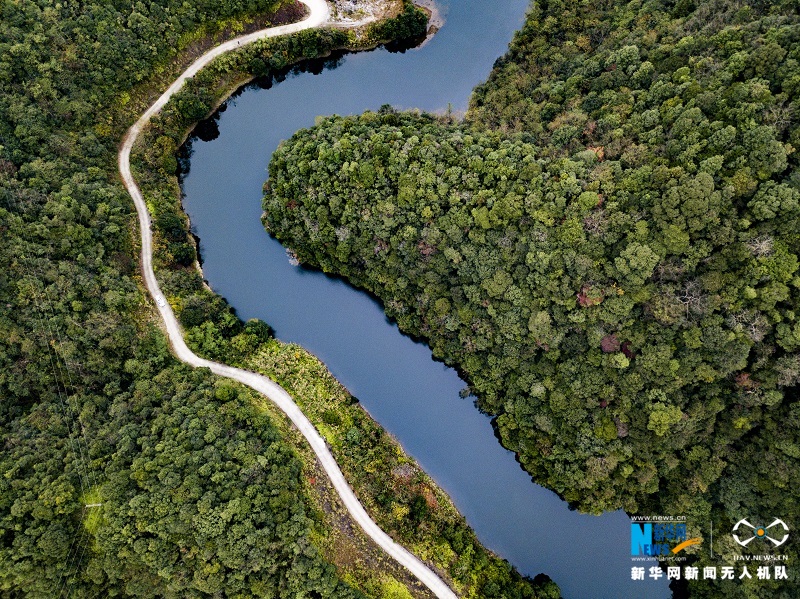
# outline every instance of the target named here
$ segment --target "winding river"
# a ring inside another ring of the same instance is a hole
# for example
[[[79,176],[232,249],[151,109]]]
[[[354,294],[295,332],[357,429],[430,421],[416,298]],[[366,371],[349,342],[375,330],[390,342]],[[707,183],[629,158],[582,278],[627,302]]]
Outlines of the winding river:
[[[466,385],[452,369],[432,360],[429,348],[402,335],[373,299],[340,280],[290,264],[284,248],[264,232],[260,222],[262,188],[270,155],[281,141],[300,128],[311,126],[318,114],[352,114],[390,104],[398,108],[419,108],[430,111],[464,110],[472,88],[486,78],[495,59],[504,53],[513,33],[522,23],[528,0],[446,0],[439,4],[445,23],[440,32],[421,48],[397,54],[382,50],[344,56],[335,67],[301,73],[271,87],[252,85],[231,100],[191,140],[190,170],[183,176],[184,204],[199,238],[205,278],[245,319],[257,317],[269,322],[281,340],[299,343],[317,355],[384,428],[388,429],[451,497],[484,544],[531,577],[544,571],[558,583],[567,599],[670,597],[665,580],[630,581],[630,521],[622,511],[595,517],[574,512],[553,493],[533,483],[508,451],[499,446],[490,422],[458,393]]]

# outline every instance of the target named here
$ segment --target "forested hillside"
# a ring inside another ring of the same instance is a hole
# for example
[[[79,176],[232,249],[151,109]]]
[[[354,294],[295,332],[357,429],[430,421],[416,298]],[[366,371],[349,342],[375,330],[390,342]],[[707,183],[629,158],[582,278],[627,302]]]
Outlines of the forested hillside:
[[[800,220],[798,94],[800,90],[800,23],[796,2],[680,2],[536,2],[508,54],[497,62],[489,80],[475,91],[465,121],[385,110],[356,117],[333,117],[297,134],[273,156],[264,204],[266,227],[306,263],[343,276],[376,294],[405,332],[426,339],[435,355],[463,371],[480,408],[493,415],[503,444],[517,453],[523,468],[580,509],[684,514],[699,527],[713,519],[715,530],[729,530],[738,519],[755,513],[799,523],[796,497],[800,468],[800,327],[798,323]],[[708,588],[708,593],[775,597],[788,586],[760,580]],[[734,554],[738,548],[726,535],[716,548]],[[796,556],[796,538],[787,552]]]

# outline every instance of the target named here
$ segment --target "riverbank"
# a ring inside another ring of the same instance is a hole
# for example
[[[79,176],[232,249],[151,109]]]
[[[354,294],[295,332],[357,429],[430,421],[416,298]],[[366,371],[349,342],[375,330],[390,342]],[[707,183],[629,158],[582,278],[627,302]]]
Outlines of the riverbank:
[[[254,43],[253,47],[237,51],[237,56],[221,56],[207,70],[197,74],[187,85],[187,89],[176,94],[175,99],[164,107],[160,115],[153,119],[154,126],[147,131],[148,140],[140,146],[147,148],[139,158],[137,176],[148,193],[150,211],[154,214],[156,225],[156,243],[160,280],[171,305],[184,321],[187,314],[197,316],[197,300],[208,301],[206,308],[217,308],[217,314],[205,313],[202,322],[184,322],[190,346],[209,357],[230,362],[230,356],[247,344],[258,340],[258,336],[248,334],[247,329],[227,338],[224,334],[236,331],[235,319],[229,309],[197,286],[199,282],[192,275],[192,256],[186,250],[191,247],[184,229],[184,239],[179,241],[174,231],[168,232],[161,225],[169,214],[172,204],[172,216],[181,219],[173,198],[166,196],[163,190],[175,187],[169,172],[175,157],[169,154],[170,147],[185,136],[188,129],[227,93],[230,82],[245,79],[249,76],[264,76],[288,66],[294,60],[308,55],[323,56],[336,48],[337,43],[357,47],[362,44],[375,42],[368,29],[360,38],[332,30],[325,32],[304,32],[289,39],[274,40],[268,43]],[[385,574],[379,574],[377,583],[383,587],[394,584],[385,580]],[[497,569],[508,576],[508,567],[501,566]],[[437,551],[430,551],[438,556],[440,547],[433,539]],[[470,567],[465,567],[464,574],[471,574]],[[214,316],[220,316],[220,322],[215,322]],[[442,502],[447,500],[440,491]],[[256,342],[250,351],[260,345]],[[518,576],[517,583],[524,584]]]
[[[330,373],[323,363],[300,346],[272,340],[244,357],[240,365],[269,376],[289,391],[326,440],[344,473],[365,506],[381,527],[427,562],[432,563],[462,596],[478,599],[487,585],[497,585],[512,596],[523,596],[534,589],[537,597],[557,597],[557,588],[544,577],[533,584],[525,580],[503,560],[484,548],[450,499],[386,431],[365,411],[361,405]]]
[[[170,305],[165,302],[153,268],[153,252],[150,208],[132,174],[130,159],[131,152],[140,135],[174,98],[178,98],[178,113],[183,119],[197,117],[204,104],[200,98],[186,109],[181,106],[183,88],[210,64],[225,56],[230,51],[266,40],[297,33],[302,34],[327,22],[329,12],[324,0],[303,0],[311,12],[302,22],[271,28],[228,41],[208,51],[191,64],[127,131],[119,152],[119,171],[127,190],[134,202],[139,220],[141,240],[141,267],[147,289],[155,301],[166,333],[174,353],[179,360],[197,368],[208,368],[213,373],[239,382],[266,396],[290,419],[309,444],[347,510],[359,527],[391,557],[408,570],[440,599],[455,599],[454,595],[447,585],[416,557],[391,539],[374,523],[355,496],[336,463],[316,430],[286,392],[272,381],[263,376],[198,357],[185,343],[182,329]],[[321,41],[311,37],[305,36],[305,40]]]

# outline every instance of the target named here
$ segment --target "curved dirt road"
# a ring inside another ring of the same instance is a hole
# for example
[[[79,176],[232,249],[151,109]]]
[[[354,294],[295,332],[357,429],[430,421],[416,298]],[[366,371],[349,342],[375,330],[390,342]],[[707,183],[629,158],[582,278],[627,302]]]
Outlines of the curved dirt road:
[[[283,35],[322,25],[328,21],[329,10],[325,0],[300,0],[310,8],[310,15],[300,22],[259,31],[228,41],[209,51],[190,65],[127,132],[119,152],[119,170],[126,188],[134,201],[139,220],[142,247],[141,266],[147,289],[155,300],[174,352],[180,360],[195,367],[209,368],[214,374],[238,381],[260,392],[277,405],[290,419],[308,441],[348,511],[368,536],[398,562],[405,567],[441,599],[456,599],[456,595],[439,577],[416,557],[389,537],[369,516],[354,494],[322,438],[288,393],[271,379],[258,374],[200,358],[191,351],[184,341],[179,323],[160,290],[152,267],[152,234],[150,217],[142,194],[131,173],[130,152],[140,133],[153,115],[157,113],[182,86],[187,79],[193,76],[216,57],[226,52],[259,39]],[[363,23],[352,23],[347,26],[355,26]]]

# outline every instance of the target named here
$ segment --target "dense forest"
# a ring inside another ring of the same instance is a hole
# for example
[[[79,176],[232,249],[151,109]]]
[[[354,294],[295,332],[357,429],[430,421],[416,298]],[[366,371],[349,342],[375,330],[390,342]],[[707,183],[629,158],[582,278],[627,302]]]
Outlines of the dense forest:
[[[797,2],[651,0],[632,3],[536,1],[507,55],[498,60],[487,82],[475,89],[466,119],[396,112],[389,107],[354,117],[331,117],[297,134],[273,155],[264,203],[264,225],[305,263],[342,276],[377,295],[404,332],[427,340],[435,356],[462,370],[481,410],[493,415],[499,437],[536,481],[553,489],[578,508],[592,513],[622,507],[630,513],[686,514],[692,535],[706,535],[709,520],[719,531],[752,514],[800,523],[796,490],[800,481],[800,326],[799,322],[800,174],[796,149],[800,144],[800,22]],[[797,596],[796,572],[791,581],[700,582],[690,587],[696,596]],[[714,551],[734,555],[742,550],[725,534]],[[779,550],[797,559],[797,537]]]
[[[282,418],[252,392],[175,362],[140,286],[136,221],[131,201],[118,179],[115,152],[127,127],[194,56],[232,34],[302,17],[302,6],[281,0],[226,2],[41,2],[26,0],[0,4],[0,474],[0,597],[363,597],[427,597],[398,567],[377,560],[356,565],[373,571],[361,575],[346,569],[357,534],[336,538],[353,523],[331,521],[336,508],[314,479],[314,463]],[[154,213],[158,274],[196,349],[242,362],[261,347],[284,353],[279,366],[268,369],[299,393],[331,378],[319,364],[303,378],[296,365],[311,358],[274,340],[264,322],[241,323],[223,300],[204,287],[177,193],[175,152],[189,129],[240,82],[256,76],[284,76],[292,62],[346,47],[364,47],[425,32],[425,17],[406,3],[396,18],[377,22],[356,36],[333,30],[311,31],[258,44],[221,59],[193,80],[157,120],[135,159],[137,172]],[[418,502],[423,490],[444,505],[445,498],[360,410],[343,417],[371,440],[347,447],[353,461],[387,457],[387,468],[412,473],[398,499],[416,507],[395,520],[396,533],[423,547],[448,547],[448,553],[438,556],[469,596],[538,597],[533,585],[483,549],[454,510],[433,510]],[[548,597],[559,596],[555,586],[542,579]],[[356,410],[342,389],[331,393]]]

